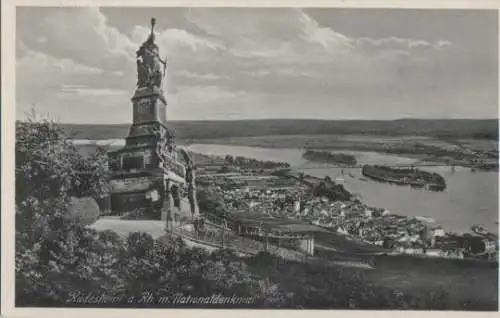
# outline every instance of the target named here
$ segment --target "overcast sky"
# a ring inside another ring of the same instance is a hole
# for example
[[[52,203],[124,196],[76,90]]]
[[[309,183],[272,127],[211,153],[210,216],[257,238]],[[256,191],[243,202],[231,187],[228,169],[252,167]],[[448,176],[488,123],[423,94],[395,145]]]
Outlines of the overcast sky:
[[[431,118],[498,118],[498,24],[496,11],[349,9],[242,9],[122,8],[18,8],[16,49],[17,115],[20,120],[35,102],[38,112],[67,123],[131,123],[131,99],[136,81],[135,50],[147,38],[151,16],[157,18],[157,39],[162,55],[168,55],[168,120],[187,120],[279,118],[358,119]]]

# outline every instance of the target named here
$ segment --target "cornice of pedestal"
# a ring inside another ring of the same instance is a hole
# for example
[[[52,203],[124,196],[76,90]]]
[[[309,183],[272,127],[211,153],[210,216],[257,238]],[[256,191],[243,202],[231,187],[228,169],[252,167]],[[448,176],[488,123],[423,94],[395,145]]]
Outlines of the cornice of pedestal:
[[[160,98],[166,105],[166,100],[164,91],[160,88],[156,86],[152,87],[145,87],[137,88],[135,91],[134,96],[131,98],[133,102],[134,101],[141,98],[146,97],[156,97]]]

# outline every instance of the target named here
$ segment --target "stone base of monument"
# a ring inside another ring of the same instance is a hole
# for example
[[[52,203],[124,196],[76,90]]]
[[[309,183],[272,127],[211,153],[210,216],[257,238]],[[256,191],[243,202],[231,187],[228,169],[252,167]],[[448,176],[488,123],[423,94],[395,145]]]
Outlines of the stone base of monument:
[[[165,235],[165,230],[167,225],[166,220],[166,211],[162,211],[162,215],[161,220],[156,219],[146,220],[125,220],[118,216],[106,216],[99,219],[89,227],[100,231],[111,230],[124,237],[133,232],[144,232],[149,234],[154,238],[158,238]],[[190,208],[189,202],[187,199],[181,200],[181,209],[173,208],[177,210],[177,222],[172,223],[173,230],[178,233],[186,232],[187,233],[194,232],[193,219]]]
[[[158,220],[122,220],[118,217],[102,217],[97,221],[93,224],[88,227],[100,231],[110,230],[116,233],[121,237],[125,237],[132,233],[137,232],[142,232],[146,233],[150,235],[155,239],[156,239],[165,235],[165,222]]]
[[[173,207],[172,210],[172,216],[173,218],[176,214],[178,220],[184,222],[184,223],[193,221],[193,216],[191,212],[191,207],[189,201],[186,199],[182,199],[180,208]],[[167,209],[163,208],[165,209],[161,209],[161,220],[166,221],[168,213]]]

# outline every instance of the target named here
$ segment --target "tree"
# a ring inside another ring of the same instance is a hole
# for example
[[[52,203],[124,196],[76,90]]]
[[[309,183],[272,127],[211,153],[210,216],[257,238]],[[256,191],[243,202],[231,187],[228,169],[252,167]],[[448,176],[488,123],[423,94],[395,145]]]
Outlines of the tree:
[[[106,191],[106,177],[103,163],[104,159],[99,157],[100,153],[85,159],[58,125],[48,120],[39,120],[33,115],[25,122],[17,123],[16,132],[16,231],[21,234],[29,247],[64,225],[68,204],[71,196],[103,196]],[[85,169],[83,175],[81,169]]]
[[[15,168],[16,178],[16,289],[17,299],[48,303],[61,300],[61,291],[72,286],[68,280],[61,282],[61,278],[68,279],[62,272],[78,272],[81,276],[85,271],[79,271],[77,265],[84,266],[87,262],[91,262],[93,258],[82,258],[75,254],[89,235],[98,235],[88,229],[82,230],[68,212],[68,207],[72,196],[101,196],[105,194],[106,174],[101,153],[88,157],[82,156],[71,142],[68,137],[56,123],[43,119],[38,119],[33,112],[26,122],[19,122],[16,126],[16,164]],[[81,255],[89,254],[82,251]]]
[[[26,122],[18,122],[16,126],[16,198],[20,201],[29,196],[35,197],[41,200],[59,196],[72,196],[81,197],[86,196],[101,197],[106,194],[107,177],[105,167],[106,156],[104,148],[98,148],[95,153],[87,157],[83,156],[62,129],[56,123],[46,120],[29,117]]]
[[[225,163],[230,164],[230,165],[234,163],[234,159],[233,156],[229,155],[226,155],[225,158]]]

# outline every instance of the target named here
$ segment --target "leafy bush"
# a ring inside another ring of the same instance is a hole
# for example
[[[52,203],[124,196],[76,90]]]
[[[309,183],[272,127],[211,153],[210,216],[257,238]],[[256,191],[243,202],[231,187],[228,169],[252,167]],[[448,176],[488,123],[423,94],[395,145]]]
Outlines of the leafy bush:
[[[98,294],[104,293],[108,295],[119,292],[121,286],[120,277],[116,275],[119,258],[116,257],[121,249],[117,239],[105,233],[100,233],[96,231],[75,226],[62,231],[57,231],[53,236],[35,244],[32,249],[17,250],[16,261],[16,305],[21,306],[25,305],[34,306],[63,306],[75,292],[90,292]]]
[[[57,124],[47,120],[35,118],[31,118],[26,122],[18,122],[16,126],[16,194],[19,202],[28,197],[35,197],[40,200],[56,197],[70,196],[81,197],[87,196],[98,198],[105,196],[107,183],[105,165],[105,153],[103,149],[97,151],[93,154],[86,157],[79,153],[77,147],[72,144],[68,136],[61,130]]]
[[[92,224],[98,220],[100,215],[100,211],[99,207],[97,203],[93,198],[89,197],[78,198],[74,197],[70,197],[68,205],[68,213],[69,217],[73,222],[78,223],[84,226]]]
[[[89,235],[99,235],[82,229],[75,221],[82,220],[81,216],[73,217],[70,211],[71,197],[100,197],[106,193],[106,175],[103,163],[105,159],[100,152],[90,157],[82,156],[57,124],[47,120],[37,119],[34,115],[26,122],[16,124],[16,208],[16,298],[21,301],[42,302],[50,303],[60,299],[58,295],[64,293],[64,289],[75,286],[69,283],[76,278],[71,275],[82,275],[86,272],[77,270],[76,264],[83,266],[91,260],[86,256],[78,256],[79,242]],[[84,222],[90,222],[94,217],[84,216]],[[86,255],[91,252],[81,251],[82,255]],[[68,281],[61,284],[61,279]]]
[[[219,217],[224,218],[229,218],[229,210],[223,198],[217,193],[208,188],[202,188],[198,189],[197,196],[198,204],[200,211],[208,211],[213,214]]]

